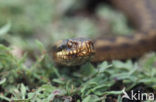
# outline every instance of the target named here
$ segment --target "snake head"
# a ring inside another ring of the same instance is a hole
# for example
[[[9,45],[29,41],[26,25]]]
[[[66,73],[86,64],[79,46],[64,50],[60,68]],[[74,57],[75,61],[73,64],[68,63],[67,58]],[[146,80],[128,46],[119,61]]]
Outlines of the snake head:
[[[63,40],[59,41],[55,44],[54,45],[52,49],[52,53],[54,61],[58,64],[68,66],[75,66],[80,65],[88,61],[92,58],[95,53],[94,45],[92,41],[88,39],[82,38],[75,38],[71,39]]]

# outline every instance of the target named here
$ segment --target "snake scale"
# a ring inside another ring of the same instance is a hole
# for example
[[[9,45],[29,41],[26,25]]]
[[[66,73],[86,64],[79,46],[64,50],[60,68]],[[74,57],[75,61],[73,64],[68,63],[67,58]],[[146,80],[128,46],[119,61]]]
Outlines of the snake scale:
[[[112,4],[117,8],[124,13],[133,24],[135,26],[135,30],[133,34],[126,36],[109,37],[105,38],[97,39],[89,40],[91,39],[79,38],[69,39],[58,41],[53,47],[53,51],[52,53],[54,61],[58,64],[69,66],[73,66],[82,64],[89,60],[92,62],[100,62],[106,60],[108,61],[116,59],[122,60],[123,59],[135,58],[140,56],[148,52],[156,50],[156,1],[152,0],[111,0]]]

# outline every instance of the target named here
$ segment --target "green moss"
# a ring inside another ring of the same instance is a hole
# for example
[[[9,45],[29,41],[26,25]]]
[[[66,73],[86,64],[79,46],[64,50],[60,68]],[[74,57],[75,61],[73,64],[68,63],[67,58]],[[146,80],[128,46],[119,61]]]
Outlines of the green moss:
[[[9,44],[9,46],[5,46],[3,42],[0,45],[0,101],[30,102],[47,102],[51,101],[58,102],[69,101],[71,97],[79,102],[97,102],[105,100],[107,95],[117,95],[119,101],[121,101],[122,90],[111,90],[112,86],[118,82],[118,81],[123,84],[127,91],[138,84],[143,83],[149,87],[156,90],[156,69],[155,71],[156,54],[155,53],[147,55],[146,57],[142,58],[138,61],[133,62],[130,60],[124,62],[118,61],[114,61],[111,63],[105,61],[95,66],[90,63],[86,63],[86,64],[78,68],[71,68],[65,67],[57,68],[54,64],[52,59],[50,53],[46,52],[50,49],[49,45],[52,45],[52,43],[59,39],[84,36],[85,37],[94,37],[94,35],[98,33],[98,29],[96,25],[92,20],[92,19],[80,17],[69,18],[63,15],[65,11],[72,7],[75,1],[71,0],[67,1],[35,0],[29,0],[25,1],[17,0],[6,0],[4,1],[0,1],[0,13],[0,21],[0,25],[7,25],[0,27],[0,36],[2,40],[6,40]],[[97,14],[106,17],[113,19],[115,14],[116,19],[112,21],[112,25],[118,28],[112,28],[116,32],[125,34],[132,31],[130,27],[126,26],[126,21],[122,14],[118,14],[109,7],[105,6],[97,10]],[[11,51],[18,50],[19,52],[15,54],[23,55],[19,58]],[[8,20],[11,21],[7,24]],[[18,49],[13,49],[14,47]]]

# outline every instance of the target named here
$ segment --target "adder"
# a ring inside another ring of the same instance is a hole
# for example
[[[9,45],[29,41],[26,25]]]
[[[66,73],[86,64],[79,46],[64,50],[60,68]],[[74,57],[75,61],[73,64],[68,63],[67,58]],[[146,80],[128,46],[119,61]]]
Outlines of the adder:
[[[99,62],[107,60],[108,61],[116,59],[122,60],[123,59],[135,58],[141,56],[146,53],[151,51],[155,51],[156,49],[156,1],[154,0],[111,0],[112,4],[124,13],[134,25],[135,29],[134,34],[126,36],[122,36],[112,37],[100,39],[92,39],[94,40],[83,38],[75,38],[58,41],[53,47],[52,50],[52,55],[55,63],[62,65],[69,66],[73,66],[80,65],[88,61],[95,62]]]

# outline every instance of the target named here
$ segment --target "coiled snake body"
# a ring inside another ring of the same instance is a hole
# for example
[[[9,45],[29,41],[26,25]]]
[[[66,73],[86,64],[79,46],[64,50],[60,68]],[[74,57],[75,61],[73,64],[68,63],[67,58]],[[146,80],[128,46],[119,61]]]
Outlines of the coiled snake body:
[[[111,0],[113,4],[125,14],[127,15],[129,19],[134,25],[136,29],[135,33],[133,35],[112,37],[100,39],[91,40],[82,38],[78,38],[70,39],[59,41],[53,46],[53,51],[52,53],[54,61],[58,64],[69,66],[72,66],[79,65],[89,60],[93,62],[98,62],[106,60],[121,59],[133,58],[138,57],[142,55],[147,52],[154,51],[156,50],[156,1],[152,0]]]

